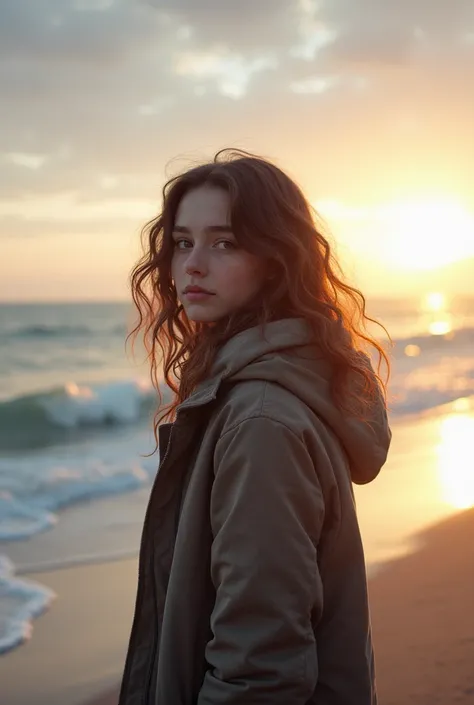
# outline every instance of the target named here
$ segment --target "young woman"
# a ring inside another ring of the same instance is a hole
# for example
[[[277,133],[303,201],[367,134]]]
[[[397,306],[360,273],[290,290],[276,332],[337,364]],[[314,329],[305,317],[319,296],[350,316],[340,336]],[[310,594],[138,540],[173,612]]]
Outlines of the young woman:
[[[212,162],[189,170],[166,185],[162,213],[146,228],[146,252],[132,274],[132,293],[141,317],[135,332],[142,331],[149,346],[152,375],[156,388],[161,372],[174,395],[171,405],[155,419],[161,460],[149,503],[142,538],[136,608],[119,705],[373,705],[376,701],[364,558],[351,484],[373,481],[386,459],[390,439],[382,384],[362,349],[369,345],[384,359],[383,349],[365,332],[365,297],[342,281],[337,265],[301,191],[287,175],[267,161],[246,154],[225,151]]]

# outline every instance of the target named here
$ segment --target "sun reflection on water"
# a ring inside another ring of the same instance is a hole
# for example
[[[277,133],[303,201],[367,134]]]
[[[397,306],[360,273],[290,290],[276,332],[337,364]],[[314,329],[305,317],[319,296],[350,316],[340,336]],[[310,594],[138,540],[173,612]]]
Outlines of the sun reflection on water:
[[[453,327],[451,314],[449,310],[449,302],[445,294],[441,292],[429,292],[424,298],[422,304],[422,308],[428,316],[427,327],[430,334],[434,336],[446,336],[452,333]]]
[[[437,450],[439,474],[444,498],[451,505],[457,509],[466,509],[474,506],[474,464],[472,460],[472,440],[474,436],[474,416],[469,414],[470,403],[468,399],[460,399],[456,404],[453,413],[442,420],[440,432],[440,443]]]
[[[446,316],[437,320],[432,321],[429,325],[429,331],[432,335],[436,335],[441,336],[449,334],[452,330],[452,325],[450,320],[448,316]]]
[[[440,292],[431,292],[426,295],[424,302],[426,309],[431,312],[441,311],[446,308],[446,298],[444,294]]]

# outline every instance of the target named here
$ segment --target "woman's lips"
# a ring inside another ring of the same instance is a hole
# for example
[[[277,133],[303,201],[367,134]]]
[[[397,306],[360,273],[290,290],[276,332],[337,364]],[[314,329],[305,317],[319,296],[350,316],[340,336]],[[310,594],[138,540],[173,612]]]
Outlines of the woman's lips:
[[[215,295],[210,292],[203,290],[191,289],[184,291],[184,295],[187,300],[193,302],[197,302],[204,301]]]

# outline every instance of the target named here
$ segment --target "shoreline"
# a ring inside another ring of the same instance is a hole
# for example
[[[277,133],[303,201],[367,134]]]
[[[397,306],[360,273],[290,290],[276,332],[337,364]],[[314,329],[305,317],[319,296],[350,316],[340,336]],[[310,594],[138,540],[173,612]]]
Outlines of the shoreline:
[[[33,637],[18,648],[6,654],[0,660],[1,704],[9,705],[80,705],[114,686],[125,658],[125,651],[132,621],[137,579],[137,559],[124,559],[112,562],[87,564],[41,573],[28,574],[28,578],[48,587],[57,594],[53,607],[34,622]]]

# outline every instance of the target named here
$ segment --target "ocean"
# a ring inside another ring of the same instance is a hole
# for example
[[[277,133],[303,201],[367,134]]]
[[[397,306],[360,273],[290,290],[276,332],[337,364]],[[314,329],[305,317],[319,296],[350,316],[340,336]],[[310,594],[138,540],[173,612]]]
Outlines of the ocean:
[[[123,303],[91,303],[83,304],[0,304],[0,654],[14,648],[28,636],[31,620],[48,606],[53,598],[49,590],[23,576],[34,570],[84,561],[101,560],[136,554],[144,506],[158,465],[157,455],[146,457],[155,447],[150,422],[158,399],[149,381],[143,352],[135,360],[125,342],[132,307]],[[420,300],[369,300],[368,312],[383,322],[394,342],[390,388],[390,414],[392,418],[415,417],[454,401],[474,396],[474,298],[460,298],[450,301],[436,292]]]

